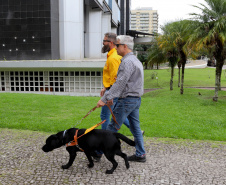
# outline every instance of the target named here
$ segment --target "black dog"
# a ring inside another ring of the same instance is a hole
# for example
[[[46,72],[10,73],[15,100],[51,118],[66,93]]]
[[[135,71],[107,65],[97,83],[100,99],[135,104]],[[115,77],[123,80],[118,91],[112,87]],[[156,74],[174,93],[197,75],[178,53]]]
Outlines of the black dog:
[[[89,161],[88,167],[90,168],[94,166],[94,164],[91,156],[94,156],[96,150],[102,150],[106,157],[113,165],[112,169],[106,171],[107,174],[112,174],[119,164],[115,161],[114,156],[117,155],[121,156],[125,161],[125,164],[128,170],[129,166],[128,162],[127,155],[121,151],[121,144],[119,139],[121,139],[131,146],[135,146],[135,142],[131,140],[125,136],[119,133],[116,133],[109,131],[98,129],[94,129],[88,133],[78,139],[78,143],[79,147],[76,146],[70,146],[65,149],[70,153],[70,158],[67,164],[62,166],[63,169],[68,169],[73,163],[76,156],[76,151],[81,151],[79,148],[83,149],[85,154],[87,157]],[[42,148],[43,152],[48,152],[60,147],[73,140],[74,140],[74,136],[77,129],[78,131],[78,137],[84,133],[86,129],[82,129],[72,128],[71,129],[64,131],[62,131],[54,135],[49,136],[46,141],[46,143]]]

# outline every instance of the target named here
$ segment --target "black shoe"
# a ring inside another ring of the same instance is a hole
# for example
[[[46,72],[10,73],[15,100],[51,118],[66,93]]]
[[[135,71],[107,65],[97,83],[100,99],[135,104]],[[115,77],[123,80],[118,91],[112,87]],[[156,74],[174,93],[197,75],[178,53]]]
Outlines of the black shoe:
[[[97,162],[99,162],[101,160],[102,154],[98,155],[92,156],[94,161]]]
[[[141,162],[146,162],[146,156],[140,157],[139,157],[134,154],[134,155],[128,157],[128,161]]]

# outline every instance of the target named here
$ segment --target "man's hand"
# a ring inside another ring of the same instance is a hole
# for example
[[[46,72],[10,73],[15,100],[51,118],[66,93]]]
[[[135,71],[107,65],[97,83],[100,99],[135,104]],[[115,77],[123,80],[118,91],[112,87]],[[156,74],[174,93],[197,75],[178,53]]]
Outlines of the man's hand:
[[[100,94],[100,95],[102,98],[106,90],[105,86],[101,91]]]
[[[106,104],[101,100],[99,100],[97,104],[97,108],[104,106]]]

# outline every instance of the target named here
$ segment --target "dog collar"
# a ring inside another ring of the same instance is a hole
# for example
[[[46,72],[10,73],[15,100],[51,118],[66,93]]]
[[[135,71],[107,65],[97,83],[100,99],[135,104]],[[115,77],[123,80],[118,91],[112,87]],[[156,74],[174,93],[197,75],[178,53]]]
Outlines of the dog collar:
[[[67,130],[66,129],[63,133],[63,139],[65,135],[65,134]]]
[[[65,135],[67,130],[66,129],[63,133],[63,136],[62,143],[65,143],[63,142],[64,138]]]

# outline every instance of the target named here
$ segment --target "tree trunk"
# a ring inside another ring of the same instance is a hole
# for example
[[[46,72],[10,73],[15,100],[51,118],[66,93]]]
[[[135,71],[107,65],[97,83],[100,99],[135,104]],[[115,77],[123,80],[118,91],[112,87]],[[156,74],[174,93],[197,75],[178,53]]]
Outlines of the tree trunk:
[[[224,62],[224,60],[220,62],[220,67],[219,65],[220,69],[219,81],[220,85],[219,83],[219,89],[221,92],[221,82],[222,70]]]
[[[216,63],[216,67],[215,82],[215,94],[213,98],[213,101],[217,102],[218,100],[218,91],[222,90],[221,89],[221,79],[222,69],[224,61],[217,61]]]
[[[185,63],[182,63],[182,72],[181,81],[181,85],[180,94],[183,94],[184,92],[183,86],[184,82],[184,73],[185,67]]]
[[[173,90],[173,81],[174,71],[174,67],[171,67],[171,75],[170,86],[170,90]]]
[[[221,90],[221,80],[222,68],[224,63],[225,57],[224,53],[223,55],[224,48],[220,40],[217,40],[217,45],[215,53],[214,51],[214,56],[216,60],[216,71],[215,88],[215,94],[213,98],[213,101],[218,101],[218,91]]]
[[[180,60],[182,67],[182,72],[181,81],[181,85],[180,94],[183,94],[184,92],[183,86],[184,84],[184,76],[185,66],[187,58],[186,54],[184,53],[182,49],[180,51],[181,62]]]
[[[157,62],[157,71],[159,68],[159,64]]]
[[[180,87],[180,79],[181,81],[180,76],[180,67],[178,67],[178,87]]]
[[[147,69],[148,62],[147,64],[147,62],[143,63],[145,64],[145,69]]]

